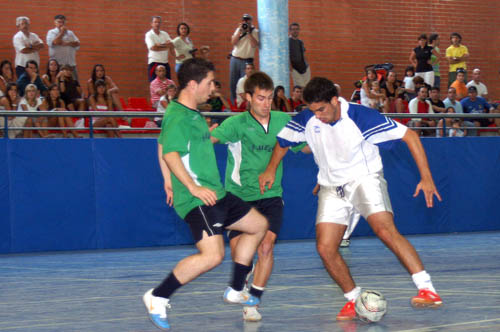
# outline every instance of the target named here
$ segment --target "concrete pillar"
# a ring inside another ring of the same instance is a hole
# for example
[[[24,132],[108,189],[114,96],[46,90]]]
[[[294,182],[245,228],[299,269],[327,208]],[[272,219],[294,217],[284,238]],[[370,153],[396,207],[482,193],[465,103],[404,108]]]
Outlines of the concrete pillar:
[[[288,0],[258,0],[258,27],[260,31],[259,69],[270,75],[274,82],[275,86],[282,85],[285,89],[286,95],[289,96],[290,77],[289,68],[289,53],[288,30]]]

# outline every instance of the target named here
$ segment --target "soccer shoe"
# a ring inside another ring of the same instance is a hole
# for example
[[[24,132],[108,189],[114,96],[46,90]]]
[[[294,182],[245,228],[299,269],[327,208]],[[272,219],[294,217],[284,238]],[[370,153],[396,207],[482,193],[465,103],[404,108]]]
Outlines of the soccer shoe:
[[[340,246],[342,248],[349,247],[350,245],[350,240],[348,239],[342,239]]]
[[[337,320],[344,321],[352,320],[356,318],[355,303],[355,301],[348,301],[337,315],[336,318]]]
[[[256,306],[261,303],[260,302],[259,298],[258,298],[247,293],[242,291],[237,291],[230,287],[228,287],[225,291],[223,297],[224,301],[227,303],[235,304],[239,304],[247,306]]]
[[[243,309],[243,317],[244,321],[255,322],[262,320],[262,316],[261,315],[258,311],[257,308],[259,307],[255,306],[245,306]]]
[[[443,304],[442,300],[438,294],[431,291],[432,290],[426,289],[420,289],[417,296],[412,297],[411,302],[412,306],[416,307],[417,308],[435,308],[439,307]]]
[[[150,319],[155,326],[162,330],[167,331],[170,329],[170,326],[167,319],[167,314],[166,309],[172,307],[169,303],[169,299],[158,297],[152,295],[153,289],[151,289],[143,295],[143,301],[146,307]]]
[[[252,263],[252,268],[250,272],[248,273],[246,277],[245,282],[244,290],[247,291],[251,288],[247,286],[249,285],[248,284],[249,280],[254,273],[255,269],[255,265],[256,264]]]

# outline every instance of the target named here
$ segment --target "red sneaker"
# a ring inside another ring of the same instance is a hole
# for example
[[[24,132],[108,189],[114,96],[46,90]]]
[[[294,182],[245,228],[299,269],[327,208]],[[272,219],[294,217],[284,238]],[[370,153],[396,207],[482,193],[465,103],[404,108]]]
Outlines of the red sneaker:
[[[442,300],[439,295],[433,292],[428,289],[423,289],[419,290],[418,295],[414,297],[412,297],[411,302],[412,306],[416,307],[417,308],[435,308],[439,307],[443,304]]]
[[[337,313],[336,319],[341,321],[345,321],[352,320],[356,318],[355,305],[355,301],[348,301],[344,306],[338,314]]]

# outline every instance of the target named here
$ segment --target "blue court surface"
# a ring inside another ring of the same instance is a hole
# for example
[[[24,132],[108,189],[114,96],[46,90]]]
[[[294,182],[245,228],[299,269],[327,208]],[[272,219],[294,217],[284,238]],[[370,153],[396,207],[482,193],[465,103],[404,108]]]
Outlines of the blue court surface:
[[[325,272],[312,240],[277,243],[275,268],[260,308],[263,318],[261,323],[243,323],[241,307],[224,303],[221,297],[230,277],[231,263],[228,252],[222,265],[180,289],[171,299],[172,309],[168,312],[173,331],[242,331],[246,332],[283,331],[371,331],[500,331],[500,232],[415,236],[408,237],[421,256],[445,305],[438,309],[417,310],[410,306],[409,299],[417,293],[410,277],[389,250],[376,238],[353,238],[350,248],[342,250],[357,284],[365,288],[379,290],[387,297],[389,306],[388,313],[378,324],[367,324],[357,321],[342,323],[336,322],[335,316],[345,302],[340,290]],[[159,331],[150,323],[141,299],[144,292],[158,284],[174,266],[179,259],[195,252],[192,246],[139,249],[7,255],[0,256],[0,331]]]

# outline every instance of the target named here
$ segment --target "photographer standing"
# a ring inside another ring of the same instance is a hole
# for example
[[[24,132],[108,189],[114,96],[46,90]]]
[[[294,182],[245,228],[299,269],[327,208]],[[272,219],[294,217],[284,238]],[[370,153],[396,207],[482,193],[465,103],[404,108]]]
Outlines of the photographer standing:
[[[259,46],[259,30],[252,25],[252,16],[248,14],[243,14],[242,21],[231,38],[231,42],[233,46],[233,49],[231,53],[230,66],[230,82],[231,100],[233,104],[236,99],[236,86],[239,79],[245,75],[245,67],[247,63],[253,63],[255,51]]]

